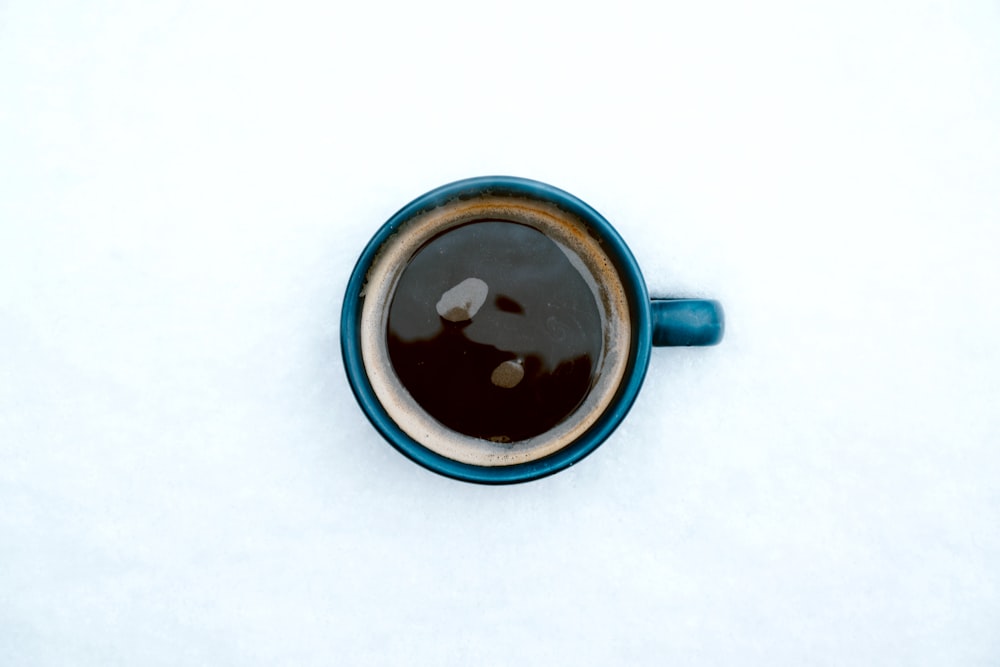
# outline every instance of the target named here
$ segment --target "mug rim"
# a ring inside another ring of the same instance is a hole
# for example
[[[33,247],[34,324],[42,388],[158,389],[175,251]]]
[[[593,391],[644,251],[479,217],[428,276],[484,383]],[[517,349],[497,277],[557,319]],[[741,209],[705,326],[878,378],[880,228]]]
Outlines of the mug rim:
[[[510,484],[541,478],[565,469],[586,457],[605,441],[625,417],[638,394],[648,366],[652,341],[649,296],[637,262],[622,238],[610,223],[594,209],[572,194],[542,182],[514,176],[480,176],[452,182],[429,191],[402,207],[381,226],[363,250],[352,271],[345,294],[341,316],[341,345],[346,374],[353,393],[361,408],[378,432],[400,453],[425,468],[453,479],[484,484]],[[363,290],[368,272],[384,243],[407,221],[422,213],[455,199],[471,198],[484,195],[527,197],[551,203],[573,214],[585,224],[614,264],[626,295],[632,327],[632,338],[622,381],[607,407],[591,426],[575,440],[543,458],[505,466],[483,466],[455,461],[429,449],[412,438],[393,420],[376,396],[367,375],[362,357],[362,335],[361,318],[364,301]]]

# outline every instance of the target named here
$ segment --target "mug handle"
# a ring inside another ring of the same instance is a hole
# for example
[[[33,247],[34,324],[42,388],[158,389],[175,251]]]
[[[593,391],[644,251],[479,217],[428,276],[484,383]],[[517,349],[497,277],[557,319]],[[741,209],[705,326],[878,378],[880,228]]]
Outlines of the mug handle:
[[[691,299],[653,298],[651,302],[652,326],[652,345],[657,346],[709,346],[718,344],[722,339],[724,331],[724,314],[721,304],[715,300],[701,299]]]

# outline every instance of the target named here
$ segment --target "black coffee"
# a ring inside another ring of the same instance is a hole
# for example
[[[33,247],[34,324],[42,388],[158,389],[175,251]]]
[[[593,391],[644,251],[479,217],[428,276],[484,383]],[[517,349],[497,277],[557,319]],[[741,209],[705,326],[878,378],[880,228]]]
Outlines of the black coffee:
[[[415,254],[402,274],[390,304],[387,341],[390,361],[402,384],[422,408],[443,425],[466,435],[498,442],[520,441],[545,432],[567,418],[585,398],[592,385],[603,342],[602,323],[593,292],[565,254],[551,239],[531,226],[507,221],[479,220],[449,230],[428,241]]]

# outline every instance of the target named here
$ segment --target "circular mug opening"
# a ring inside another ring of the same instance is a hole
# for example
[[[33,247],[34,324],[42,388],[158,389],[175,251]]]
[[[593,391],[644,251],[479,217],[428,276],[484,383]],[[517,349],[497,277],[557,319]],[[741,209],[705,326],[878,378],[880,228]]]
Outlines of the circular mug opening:
[[[628,297],[614,263],[581,217],[548,201],[487,192],[453,198],[402,220],[378,249],[362,289],[364,303],[360,315],[362,365],[376,397],[388,415],[413,441],[448,459],[481,467],[510,466],[539,460],[565,447],[586,432],[612,403],[626,370],[632,336]],[[450,359],[473,376],[466,385],[448,386],[456,375],[432,360]],[[574,360],[545,365],[563,344],[562,354],[573,359],[581,343],[588,340],[597,346]],[[532,287],[529,283],[561,262],[563,266],[550,281]],[[586,293],[588,305],[578,301],[566,308],[565,295]],[[400,312],[409,312],[417,326],[400,325]],[[550,308],[529,308],[540,312],[525,312],[525,300],[537,306],[547,301]],[[576,394],[565,398],[554,394],[571,385]],[[434,376],[442,378],[437,391],[445,397],[435,401]],[[546,349],[543,354],[518,346],[519,342]],[[420,351],[407,363],[407,343]],[[523,336],[523,328],[541,330],[542,336]],[[519,393],[530,398],[519,403],[506,398]],[[490,282],[508,282],[508,287],[491,290]],[[543,403],[562,403],[565,415]],[[520,422],[529,421],[536,427],[524,429]],[[537,261],[517,267],[518,260]],[[493,422],[480,428],[474,421]],[[518,272],[530,277],[518,281]],[[486,266],[492,260],[503,266]],[[575,279],[577,286],[565,289]]]

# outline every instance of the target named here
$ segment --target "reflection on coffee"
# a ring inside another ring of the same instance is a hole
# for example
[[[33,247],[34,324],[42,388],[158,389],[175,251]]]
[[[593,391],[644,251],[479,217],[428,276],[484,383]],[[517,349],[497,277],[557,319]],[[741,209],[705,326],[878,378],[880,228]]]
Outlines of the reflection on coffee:
[[[586,397],[601,359],[603,334],[601,318],[594,293],[562,248],[532,226],[507,221],[480,220],[447,230],[424,244],[414,255],[400,277],[389,308],[387,343],[390,361],[402,385],[428,414],[446,427],[467,435],[496,442],[517,442],[543,433],[567,418]]]

